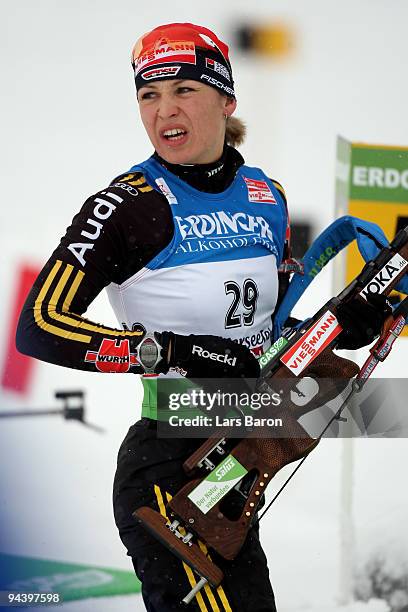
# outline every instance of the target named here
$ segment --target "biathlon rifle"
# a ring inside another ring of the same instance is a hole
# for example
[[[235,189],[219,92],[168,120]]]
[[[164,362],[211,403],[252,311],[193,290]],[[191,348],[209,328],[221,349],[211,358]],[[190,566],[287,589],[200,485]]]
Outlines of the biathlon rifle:
[[[352,396],[360,390],[379,362],[387,357],[395,340],[402,331],[408,316],[408,297],[386,319],[380,336],[370,351],[370,355],[361,369],[353,362],[334,353],[337,337],[343,330],[336,316],[337,309],[342,304],[356,298],[365,301],[370,293],[388,295],[408,271],[408,227],[399,232],[389,246],[382,248],[349,285],[338,295],[332,298],[309,319],[305,321],[296,329],[286,332],[258,359],[262,370],[257,389],[270,393],[288,379],[295,387],[303,376],[318,379],[319,395],[300,408],[290,398],[290,393],[285,394],[273,415],[281,418],[284,425],[281,437],[259,438],[253,429],[242,440],[232,440],[224,436],[207,439],[185,462],[183,466],[189,480],[167,504],[166,517],[149,507],[139,507],[133,515],[150,533],[193,569],[200,576],[197,584],[182,601],[187,605],[207,582],[216,588],[224,577],[221,569],[211,561],[207,547],[214,550],[225,559],[232,560],[237,556],[246,538],[249,528],[258,520],[257,513],[262,495],[274,475],[287,464],[301,460],[262,515],[266,512],[322,437],[334,419],[338,419]],[[301,416],[339,395],[349,384],[351,378],[351,391],[317,438],[312,438],[297,420]],[[231,518],[226,502],[230,488],[204,506],[198,500],[217,480],[214,474],[236,471],[235,488],[243,498],[239,513]],[[226,450],[231,442],[236,442],[226,457]]]

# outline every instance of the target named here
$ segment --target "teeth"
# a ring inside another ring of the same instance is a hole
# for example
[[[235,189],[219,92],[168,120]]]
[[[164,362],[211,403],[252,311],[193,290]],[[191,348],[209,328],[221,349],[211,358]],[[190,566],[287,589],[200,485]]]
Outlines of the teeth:
[[[170,136],[175,136],[180,135],[186,133],[181,129],[177,128],[175,129],[167,130],[163,133],[165,137]]]

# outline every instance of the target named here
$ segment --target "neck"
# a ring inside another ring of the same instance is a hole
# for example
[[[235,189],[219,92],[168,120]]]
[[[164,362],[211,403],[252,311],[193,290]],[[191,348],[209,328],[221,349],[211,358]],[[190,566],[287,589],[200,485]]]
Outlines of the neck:
[[[211,193],[215,193],[223,191],[231,184],[239,167],[245,162],[239,152],[225,144],[221,157],[217,160],[208,164],[172,164],[163,159],[155,152],[154,157],[165,167],[171,172],[195,188],[199,190]]]

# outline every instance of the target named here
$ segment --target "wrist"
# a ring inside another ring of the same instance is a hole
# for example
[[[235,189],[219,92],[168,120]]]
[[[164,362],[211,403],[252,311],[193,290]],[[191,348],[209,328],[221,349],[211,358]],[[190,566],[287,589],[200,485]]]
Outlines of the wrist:
[[[160,371],[162,371],[160,367],[161,363],[163,361],[163,348],[161,342],[161,335],[157,333],[151,333],[147,332],[144,336],[136,348],[136,355],[138,363],[146,374],[150,374],[157,373],[159,367]]]

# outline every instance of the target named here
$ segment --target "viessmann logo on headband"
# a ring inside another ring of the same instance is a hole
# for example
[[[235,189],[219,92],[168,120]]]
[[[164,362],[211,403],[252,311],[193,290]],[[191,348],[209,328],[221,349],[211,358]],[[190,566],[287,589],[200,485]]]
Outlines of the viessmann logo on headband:
[[[144,68],[158,64],[174,62],[181,63],[196,64],[196,56],[195,43],[191,41],[175,41],[164,38],[157,42],[154,46],[145,52],[142,52],[135,61],[135,76]]]

